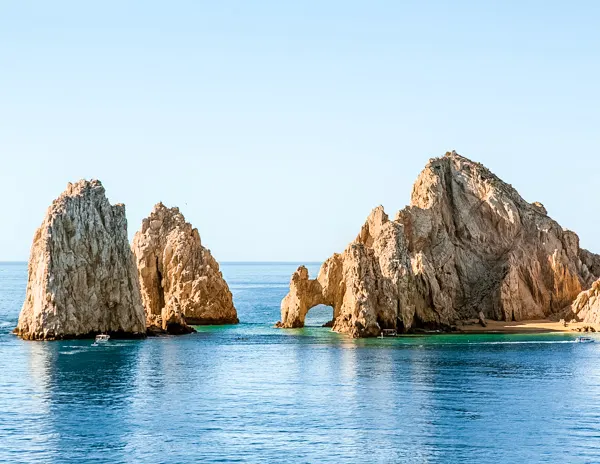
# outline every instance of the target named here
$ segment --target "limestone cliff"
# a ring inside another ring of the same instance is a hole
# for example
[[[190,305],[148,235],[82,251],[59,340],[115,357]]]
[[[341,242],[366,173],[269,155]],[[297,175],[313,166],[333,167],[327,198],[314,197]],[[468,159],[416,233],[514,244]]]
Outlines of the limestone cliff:
[[[198,230],[191,226],[177,208],[168,208],[161,203],[155,206],[149,217],[143,220],[141,229],[134,235],[133,248],[137,263],[142,296],[150,328],[158,326],[170,333],[188,332],[187,324],[229,324],[238,322],[236,311],[233,304],[231,292],[219,269],[219,265],[208,250],[202,246]]]
[[[29,261],[26,296],[15,333],[26,339],[56,339],[93,336],[100,333],[124,336],[144,336],[146,332],[144,314],[133,257],[127,237],[127,226],[124,204],[111,205],[107,199],[102,184],[96,180],[88,181],[82,180],[69,186],[51,205],[42,224],[35,234]]]
[[[600,273],[600,257],[580,248],[577,234],[563,229],[549,216],[541,203],[528,203],[509,185],[502,181],[483,166],[453,152],[429,162],[414,184],[410,205],[390,220],[381,206],[373,210],[356,239],[340,254],[335,254],[323,264],[316,280],[310,280],[303,266],[292,276],[289,294],[282,300],[280,328],[301,327],[310,308],[318,304],[332,305],[334,316],[333,329],[357,337],[378,335],[382,329],[396,329],[402,333],[417,328],[448,328],[461,319],[477,318],[480,310],[487,319],[512,321],[543,318],[555,313],[571,303],[583,289],[589,288]]]

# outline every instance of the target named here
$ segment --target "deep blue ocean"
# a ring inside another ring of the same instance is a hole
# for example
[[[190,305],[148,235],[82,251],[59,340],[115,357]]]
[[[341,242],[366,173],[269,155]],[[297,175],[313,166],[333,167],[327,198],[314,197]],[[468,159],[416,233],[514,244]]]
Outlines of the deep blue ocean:
[[[331,318],[331,308],[315,308],[307,317],[308,328],[283,331],[271,327],[279,318],[279,305],[296,264],[223,263],[222,270],[232,290],[241,323],[235,326],[204,327],[192,335],[131,341],[110,341],[106,346],[92,347],[91,341],[25,342],[12,335],[25,293],[27,270],[26,263],[4,263],[0,265],[0,462],[49,463],[179,463],[202,462],[330,463],[465,463],[600,462],[600,343],[576,344],[574,335],[455,335],[411,336],[388,339],[351,340],[319,326]],[[310,265],[311,276],[316,274],[319,265]]]

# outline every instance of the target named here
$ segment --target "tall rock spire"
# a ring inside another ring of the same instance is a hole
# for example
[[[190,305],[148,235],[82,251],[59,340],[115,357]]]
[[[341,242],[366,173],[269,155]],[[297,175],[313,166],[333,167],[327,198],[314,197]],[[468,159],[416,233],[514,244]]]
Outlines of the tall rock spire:
[[[82,180],[71,185],[52,203],[41,226],[35,233],[29,261],[29,274],[26,296],[15,333],[26,339],[42,339],[46,340],[92,336],[99,333],[107,333],[124,336],[145,336],[146,330],[144,313],[134,261],[127,237],[127,224],[124,204],[111,205],[107,199],[102,184],[96,180],[88,181]]]
[[[143,220],[142,227],[134,236],[133,249],[137,263],[142,296],[148,319],[148,326],[174,333],[187,332],[186,324],[200,325],[205,324],[229,324],[238,322],[237,315],[229,288],[220,271],[218,263],[212,256],[209,250],[202,246],[198,230],[191,226],[177,208],[168,208],[159,202],[154,208],[149,217]]]

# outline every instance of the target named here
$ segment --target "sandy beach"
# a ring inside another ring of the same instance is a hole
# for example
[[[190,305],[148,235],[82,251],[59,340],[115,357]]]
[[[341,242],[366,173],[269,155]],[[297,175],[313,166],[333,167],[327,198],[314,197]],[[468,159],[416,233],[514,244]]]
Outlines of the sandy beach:
[[[565,327],[561,322],[546,320],[536,320],[512,322],[487,320],[487,327],[482,327],[479,323],[474,321],[465,323],[465,325],[461,326],[459,332],[466,333],[510,333],[514,334],[519,333],[548,333],[557,332],[568,333],[577,332],[577,328],[589,327],[593,327],[597,332],[600,331],[600,325],[580,322],[576,323],[570,323]]]

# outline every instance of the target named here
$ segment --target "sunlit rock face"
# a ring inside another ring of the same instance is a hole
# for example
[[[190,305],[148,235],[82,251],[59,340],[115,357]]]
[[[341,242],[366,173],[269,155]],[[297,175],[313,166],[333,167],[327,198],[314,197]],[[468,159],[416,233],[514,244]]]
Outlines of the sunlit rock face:
[[[172,333],[186,333],[191,330],[187,325],[218,324],[229,324],[238,322],[230,290],[219,269],[219,265],[208,250],[202,246],[198,230],[191,226],[177,208],[168,208],[160,203],[155,206],[149,217],[143,220],[141,229],[136,233],[133,243],[133,250],[138,268],[141,291],[150,330],[162,330]]]
[[[25,339],[44,340],[93,336],[99,333],[108,333],[114,336],[144,336],[146,332],[144,311],[139,289],[137,273],[127,236],[127,224],[124,204],[111,205],[107,199],[102,184],[96,180],[88,181],[82,180],[69,186],[51,205],[42,224],[35,234],[29,261],[29,274],[25,300],[15,333]]]
[[[280,328],[303,327],[307,310],[318,304],[331,305],[334,311],[333,329],[355,337],[376,336],[385,328],[405,332],[417,328],[449,328],[462,319],[477,318],[480,311],[488,319],[514,321],[549,317],[571,303],[581,291],[590,287],[600,274],[600,257],[580,248],[577,234],[563,229],[549,217],[542,204],[526,202],[513,187],[505,183],[483,166],[453,152],[429,161],[414,184],[410,205],[390,220],[381,207],[374,209],[355,240],[340,254],[335,254],[323,264],[316,279],[311,280],[303,266],[292,276],[289,293],[282,302]]]
[[[567,320],[575,319],[582,322],[594,324],[600,324],[600,279],[593,283],[591,288],[580,293],[575,300],[566,310],[562,316]]]

